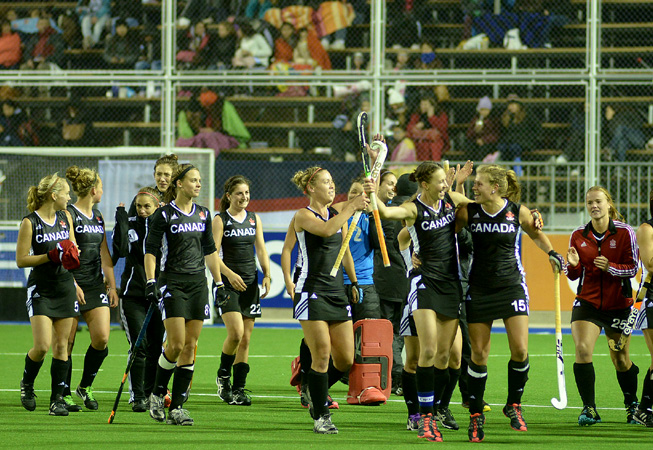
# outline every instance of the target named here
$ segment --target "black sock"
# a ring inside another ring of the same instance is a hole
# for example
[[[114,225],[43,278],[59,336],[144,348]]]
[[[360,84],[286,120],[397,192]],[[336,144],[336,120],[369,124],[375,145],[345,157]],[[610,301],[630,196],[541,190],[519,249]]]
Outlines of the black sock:
[[[468,372],[468,364],[467,359],[463,358],[461,363],[459,380],[458,381],[458,386],[461,396],[463,404],[465,402],[469,403],[468,381],[469,377]]]
[[[514,404],[521,404],[521,400],[525,385],[528,379],[528,374],[530,366],[528,356],[525,361],[521,362],[510,360],[508,364],[508,389],[507,404],[511,405]]]
[[[402,382],[403,394],[405,403],[408,410],[408,414],[410,415],[419,414],[419,404],[417,391],[416,378],[416,374],[407,372],[404,369],[402,372]]]
[[[108,348],[105,347],[103,350],[97,350],[91,346],[90,344],[85,356],[82,378],[79,385],[84,388],[91,386],[104,360],[108,354]]]
[[[312,364],[312,356],[309,348],[306,344],[304,339],[302,339],[300,345],[299,355],[300,359],[301,373],[301,380],[302,384],[308,383],[307,375],[311,368]]]
[[[235,360],[236,355],[228,355],[222,352],[220,362],[220,366],[218,372],[218,376],[224,377],[228,376],[231,377],[231,373],[233,364]]]
[[[461,370],[459,367],[458,369],[448,368],[449,380],[445,387],[440,400],[439,407],[444,408],[449,407],[452,395],[458,383],[461,374]]]
[[[33,384],[43,364],[43,360],[38,362],[32,361],[27,353],[25,357],[25,366],[22,381],[26,384]]]
[[[419,409],[420,414],[426,414],[433,413],[434,391],[434,376],[433,367],[422,367],[418,365],[416,369],[416,382],[418,395]]]
[[[318,418],[328,413],[327,399],[328,385],[328,377],[327,373],[319,373],[310,368],[308,375],[308,381],[309,391],[314,413],[314,418]]]
[[[433,366],[434,380],[434,409],[438,409],[441,405],[441,401],[443,394],[449,383],[449,374],[448,369],[439,369]]]
[[[164,351],[159,359],[156,373],[154,386],[152,392],[154,395],[161,396],[165,396],[167,393],[167,388],[170,378],[171,378],[176,366],[176,360],[175,362],[168,360]]]
[[[65,382],[66,374],[68,367],[68,363],[69,362],[53,358],[52,357],[51,370],[51,396],[50,401],[51,403],[59,396],[63,397],[63,390]]]
[[[233,365],[233,389],[241,389],[245,387],[246,383],[247,375],[250,369],[248,363],[241,362]]]
[[[470,415],[483,412],[483,400],[487,377],[487,365],[480,366],[470,361],[468,367],[468,374],[469,402],[470,402],[469,409]]]
[[[181,406],[184,402],[187,396],[187,392],[193,377],[194,368],[194,364],[188,364],[190,365],[178,366],[174,369],[174,376],[171,395],[171,402],[169,410],[171,410]]]
[[[72,368],[72,355],[68,355],[68,366],[67,373],[63,393],[63,397],[71,395],[71,390]]]
[[[334,366],[333,361],[334,360],[330,359],[327,373],[328,377],[328,386],[330,387],[334,385],[336,383],[341,380],[341,379],[345,373],[339,370]]]
[[[596,407],[595,398],[595,373],[593,363],[574,363],[573,368],[577,388],[584,406],[589,406]]]
[[[624,403],[627,407],[633,403],[637,402],[637,377],[639,372],[639,368],[633,363],[628,371],[624,372],[617,372],[617,379],[623,393],[624,397]]]
[[[642,396],[640,406],[639,404],[639,409],[645,411],[653,407],[653,385],[651,369],[649,368],[643,381]]]

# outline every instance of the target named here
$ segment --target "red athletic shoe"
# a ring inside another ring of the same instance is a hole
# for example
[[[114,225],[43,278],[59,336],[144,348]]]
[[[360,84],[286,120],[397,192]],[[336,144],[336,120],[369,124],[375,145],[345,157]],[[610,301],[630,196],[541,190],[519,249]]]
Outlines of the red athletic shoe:
[[[527,431],[527,425],[523,417],[521,408],[521,404],[512,404],[504,406],[503,411],[504,415],[510,419],[510,424],[513,429],[519,431]]]

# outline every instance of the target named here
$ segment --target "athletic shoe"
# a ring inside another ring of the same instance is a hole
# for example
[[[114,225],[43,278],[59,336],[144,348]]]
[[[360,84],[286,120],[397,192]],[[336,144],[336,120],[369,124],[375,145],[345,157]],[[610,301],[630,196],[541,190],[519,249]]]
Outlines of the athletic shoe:
[[[395,394],[395,395],[399,396],[403,396],[403,390],[402,386],[400,386],[396,389]]]
[[[83,388],[79,385],[76,389],[76,395],[80,397],[83,401],[86,408],[92,410],[98,410],[98,404],[93,395],[92,387],[90,386]]]
[[[69,412],[64,401],[62,396],[58,395],[55,399],[51,404],[49,410],[49,415],[58,416],[68,416]]]
[[[489,404],[485,401],[483,401],[483,413],[490,412],[491,410],[491,408]],[[469,409],[469,401],[466,401],[462,402],[462,407],[466,409]]]
[[[314,432],[320,434],[338,434],[338,430],[336,426],[332,423],[331,419],[331,415],[332,414],[328,413],[314,420]]]
[[[307,385],[303,384],[301,385],[300,394],[300,399],[301,405],[304,409],[309,407],[309,402],[307,392]]]
[[[640,409],[636,409],[638,410],[633,414],[633,420],[637,423],[643,425],[647,427],[653,427],[653,415],[647,411],[644,411]]]
[[[170,410],[166,421],[167,424],[174,425],[191,426],[194,424],[194,420],[190,417],[188,411],[179,407],[174,409]]]
[[[479,442],[483,441],[484,437],[484,429],[485,417],[482,413],[477,413],[470,416],[470,421],[468,429],[468,437],[470,442]]]
[[[65,404],[68,411],[71,412],[78,412],[82,411],[82,407],[76,404],[73,399],[71,394],[66,396],[62,398]]]
[[[595,407],[585,405],[578,419],[578,424],[581,426],[589,426],[597,423],[601,423],[601,419]]]
[[[222,377],[217,375],[216,382],[218,388],[217,392],[219,397],[225,402],[231,404],[233,397],[232,389],[231,385],[230,376],[226,376]]]
[[[251,397],[246,393],[244,388],[237,388],[232,391],[232,400],[228,403],[231,405],[251,406]]]
[[[334,401],[330,395],[328,393],[327,396],[327,401],[328,409],[339,409],[339,405],[338,402]]]
[[[33,384],[24,383],[21,379],[20,385],[21,399],[21,403],[24,408],[29,411],[35,411],[36,407],[34,388]]]
[[[514,430],[521,431],[527,431],[527,425],[523,417],[521,408],[521,404],[515,404],[517,403],[504,406],[503,411],[504,415],[510,419],[510,425]]]
[[[408,431],[418,431],[419,429],[419,425],[420,415],[418,412],[417,414],[409,415],[407,420],[407,424],[406,427]]]
[[[135,412],[144,412],[148,410],[148,406],[147,402],[145,398],[136,398],[138,399],[134,399],[134,401],[132,404],[132,411]]]
[[[164,404],[164,396],[158,396],[152,393],[149,398],[150,404],[149,412],[151,417],[157,421],[162,422],[166,419]]]
[[[631,424],[638,424],[639,422],[634,419],[634,416],[638,409],[638,402],[634,402],[627,406],[626,407],[626,423]]]
[[[437,408],[436,413],[436,420],[440,422],[444,428],[452,430],[458,430],[459,426],[456,421],[452,413],[448,407],[440,407],[442,408]]]
[[[430,442],[442,442],[442,438],[441,434],[438,429],[432,414],[428,412],[428,414],[420,414],[418,433],[418,438],[423,438]]]

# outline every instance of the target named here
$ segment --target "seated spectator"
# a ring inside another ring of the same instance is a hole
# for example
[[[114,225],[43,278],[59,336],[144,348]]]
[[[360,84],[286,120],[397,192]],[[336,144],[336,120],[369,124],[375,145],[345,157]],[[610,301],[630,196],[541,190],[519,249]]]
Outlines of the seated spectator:
[[[294,50],[297,44],[298,37],[295,33],[294,27],[291,23],[285,22],[280,26],[280,36],[275,41],[274,57],[276,62],[292,63],[294,56]]]
[[[394,145],[390,160],[394,162],[410,162],[418,160],[417,156],[415,143],[408,137],[404,128],[399,125],[395,125],[392,134],[392,142]]]
[[[370,65],[366,64],[366,60],[365,55],[361,52],[355,52],[353,58],[351,71],[356,72],[363,72],[367,70],[369,66]]]
[[[249,0],[245,12],[245,16],[249,19],[257,19],[261,20],[264,18],[265,12],[273,6],[270,0]]]
[[[19,18],[15,10],[8,10],[4,17],[11,22],[11,26],[13,30],[18,32],[22,37],[26,37],[25,35],[35,34],[39,32],[38,25],[38,21],[42,18],[46,18],[49,22],[51,27],[59,33],[63,32],[58,26],[54,19],[38,9],[34,9],[29,12],[28,16]]]
[[[480,99],[477,108],[477,113],[472,120],[467,131],[465,145],[465,151],[467,159],[474,161],[481,161],[491,163],[497,160],[496,146],[500,133],[500,122],[492,113],[492,103],[489,97],[485,96]]]
[[[588,113],[589,103],[585,102],[583,105],[572,107],[569,116],[569,122],[570,124],[569,131],[561,144],[563,148],[563,153],[556,158],[552,157],[552,162],[560,164],[565,164],[569,161],[583,161],[585,157],[586,139],[586,114]]]
[[[423,41],[420,47],[420,58],[416,61],[415,68],[417,70],[436,70],[442,68],[442,64],[440,60],[436,57],[435,48],[431,43],[427,41]]]
[[[358,131],[356,127],[357,118],[360,112],[364,111],[369,114],[371,110],[371,104],[369,99],[369,95],[367,93],[360,95],[355,94],[347,97],[343,103],[343,111],[333,119],[333,124],[335,131],[329,135],[329,145],[332,150],[332,160],[337,161],[344,161],[351,162],[356,161],[356,150],[358,147]]]
[[[111,0],[79,0],[76,11],[80,19],[82,34],[83,38],[82,45],[84,49],[92,48],[100,42],[103,33],[111,17]]]
[[[0,23],[1,30],[0,39],[0,69],[7,70],[18,70],[22,55],[21,39],[18,33],[12,31],[10,22],[6,20],[2,20]]]
[[[521,161],[523,152],[528,151],[533,149],[535,140],[538,136],[538,128],[516,94],[510,94],[507,98],[508,104],[504,112],[501,117],[501,126],[502,124],[501,138],[497,146],[499,153],[499,159],[507,161]]]
[[[162,66],[161,34],[155,25],[148,23],[145,27],[139,48],[140,55],[135,65],[135,70],[150,70],[157,71],[161,70]]]
[[[61,68],[63,61],[65,45],[63,39],[51,25],[49,19],[42,18],[37,21],[38,33],[29,36],[25,45],[24,57],[25,61],[21,66],[21,70],[49,70],[52,68]]]
[[[13,100],[6,100],[1,103],[2,110],[0,114],[0,146],[14,147],[23,146],[31,146],[38,145],[38,137],[34,128],[34,124],[29,120],[25,112],[21,110]]]
[[[551,47],[551,35],[555,36],[561,28],[570,23],[570,17],[574,12],[573,6],[569,0],[517,0],[515,4],[515,12],[527,13],[533,15],[535,19],[542,18],[544,23],[544,27],[541,31],[540,40],[534,46],[538,46]],[[530,29],[529,25],[537,23],[532,17],[531,20],[527,20],[525,26],[519,31],[528,34],[540,33],[538,29]]]
[[[116,23],[116,34],[107,38],[105,44],[105,51],[102,57],[110,69],[124,70],[133,68],[138,60],[139,56],[139,48],[134,33],[128,27],[125,19],[119,18]]]
[[[123,19],[131,27],[137,26],[143,22],[143,9],[142,0],[113,0],[113,9],[112,13],[115,18]]]
[[[189,0],[179,16],[179,27],[186,28],[192,23],[196,23],[201,21],[207,23],[218,23],[226,20],[234,13],[230,8],[230,2],[219,0]]]
[[[313,59],[309,48],[308,37],[308,30],[305,28],[299,30],[299,35],[298,40],[293,52],[293,60],[294,64],[301,66],[307,66],[313,68],[317,65],[316,61]]]
[[[408,109],[406,105],[405,98],[401,91],[402,86],[399,82],[399,86],[392,87],[388,91],[388,108],[386,108],[386,119],[384,125],[384,130],[387,130],[387,134],[391,134],[393,127],[399,125],[404,131],[408,123]]]
[[[347,27],[355,23],[363,23],[365,14],[357,14],[354,5],[362,11],[366,8],[365,4],[361,4],[361,0],[354,0],[350,1],[342,0],[321,2],[314,16],[314,24],[319,36],[323,36],[321,42],[324,49],[344,49],[347,33]]]
[[[418,109],[413,113],[407,126],[408,135],[415,143],[417,156],[417,160],[422,161],[440,161],[442,153],[447,151],[449,147],[448,126],[448,115],[441,107],[433,95],[427,94],[421,98]]]
[[[61,120],[60,130],[61,133],[59,141],[61,146],[79,147],[83,147],[92,145],[94,141],[93,132],[93,126],[89,116],[81,111],[76,101],[72,100],[67,104],[63,118]]]
[[[259,33],[255,31],[251,24],[246,22],[241,24],[237,32],[239,39],[238,47],[232,62],[233,67],[238,68],[245,68],[249,69],[257,67],[264,68],[269,65],[269,59],[272,54],[272,50],[266,39]]]
[[[622,107],[607,105],[605,111],[602,127],[602,142],[608,142],[607,147],[604,143],[603,154],[604,160],[611,160],[622,162],[626,161],[626,154],[627,150],[636,149],[643,149],[646,144],[646,139],[641,127],[644,122],[644,118],[639,115],[635,110],[629,107]]]
[[[218,24],[217,29],[218,33],[215,37],[215,43],[216,41],[213,63],[217,68],[219,70],[231,69],[231,64],[237,48],[237,37],[235,29],[232,23],[227,21],[223,21]]]
[[[212,34],[208,33],[204,23],[198,22],[180,37],[177,48],[182,49],[176,54],[176,59],[178,63],[178,68],[183,69],[208,69],[211,65],[211,61],[214,57],[214,38]]]
[[[393,67],[393,71],[399,71],[410,70],[410,56],[408,50],[402,49],[397,53],[396,57],[396,61]]]

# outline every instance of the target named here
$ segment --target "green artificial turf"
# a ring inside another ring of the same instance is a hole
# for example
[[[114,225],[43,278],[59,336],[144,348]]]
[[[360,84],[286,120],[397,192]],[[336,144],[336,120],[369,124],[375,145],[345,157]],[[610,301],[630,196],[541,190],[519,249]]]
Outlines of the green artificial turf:
[[[224,328],[206,327],[200,338],[191,396],[186,406],[195,421],[194,427],[178,427],[154,422],[147,413],[133,413],[127,403],[128,395],[126,389],[113,424],[109,425],[107,421],[127,360],[127,345],[124,332],[116,327],[111,333],[108,356],[94,384],[99,411],[85,411],[65,417],[48,417],[50,354],[36,380],[37,408],[34,412],[25,411],[20,404],[19,385],[26,351],[31,347],[31,331],[29,325],[0,325],[0,447],[19,449],[43,447],[130,448],[169,448],[182,445],[186,448],[284,448],[365,448],[437,445],[455,448],[480,445],[486,448],[507,448],[510,444],[523,448],[561,449],[645,448],[653,442],[653,431],[640,426],[626,424],[623,400],[609,356],[604,336],[600,336],[595,353],[597,404],[603,423],[588,427],[578,427],[577,420],[581,405],[573,376],[573,342],[570,335],[564,336],[569,405],[566,410],[558,411],[551,406],[550,399],[558,394],[555,363],[555,336],[532,333],[530,337],[530,373],[523,400],[524,416],[529,426],[528,432],[518,432],[511,429],[501,410],[506,398],[508,350],[506,334],[499,332],[493,335],[486,398],[493,410],[486,414],[486,440],[479,444],[469,443],[467,437],[468,412],[461,407],[459,392],[454,393],[451,409],[461,426],[459,431],[443,430],[444,444],[418,441],[416,433],[405,431],[406,409],[402,398],[393,395],[388,403],[377,407],[351,406],[346,404],[346,386],[339,383],[331,389],[331,395],[342,405],[332,418],[341,433],[328,436],[314,435],[308,411],[301,408],[297,391],[289,385],[290,363],[298,349],[302,330],[256,328],[252,336],[247,387],[251,390],[252,407],[231,406],[221,402],[216,394],[215,379],[221,345],[226,333]],[[88,330],[78,333],[74,356],[73,389],[79,381],[84,352],[89,343]],[[650,358],[642,336],[633,336],[631,357],[641,368],[639,387]]]

